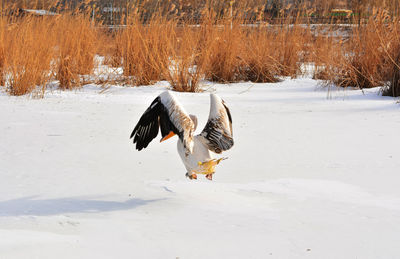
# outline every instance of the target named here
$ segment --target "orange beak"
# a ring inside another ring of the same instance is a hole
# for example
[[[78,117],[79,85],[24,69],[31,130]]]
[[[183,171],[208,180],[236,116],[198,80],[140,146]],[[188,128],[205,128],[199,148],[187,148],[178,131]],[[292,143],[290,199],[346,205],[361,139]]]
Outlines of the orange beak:
[[[173,131],[170,131],[168,135],[167,135],[163,138],[159,141],[162,142],[176,135]]]

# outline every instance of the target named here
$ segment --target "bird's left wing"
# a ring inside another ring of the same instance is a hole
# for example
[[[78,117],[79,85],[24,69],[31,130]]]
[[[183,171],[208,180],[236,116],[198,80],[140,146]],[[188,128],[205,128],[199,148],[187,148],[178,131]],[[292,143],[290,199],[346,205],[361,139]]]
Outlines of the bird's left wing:
[[[179,136],[179,137],[183,142],[185,147],[187,147],[192,153],[193,145],[192,139],[194,130],[194,123],[178,101],[169,91],[165,91],[156,98],[154,100],[144,113],[132,132],[130,138],[133,138],[133,143],[136,143],[136,149],[140,151],[148,146],[148,145],[158,134],[158,127],[161,130],[162,140],[167,137],[171,132]]]
[[[215,94],[210,94],[210,112],[208,120],[206,125],[202,132],[199,135],[203,137],[205,143],[210,150],[216,153],[220,153],[229,149],[233,146],[234,142],[233,140],[232,123],[232,117],[228,108],[225,103],[220,97]]]

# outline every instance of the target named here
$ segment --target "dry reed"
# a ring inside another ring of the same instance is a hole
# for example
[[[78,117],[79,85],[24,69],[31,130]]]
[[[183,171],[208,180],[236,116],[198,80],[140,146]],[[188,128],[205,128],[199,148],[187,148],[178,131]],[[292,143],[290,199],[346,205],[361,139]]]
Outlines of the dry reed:
[[[134,85],[148,85],[160,80],[162,80],[169,63],[169,54],[165,52],[167,50],[170,43],[170,37],[174,34],[175,22],[167,21],[161,18],[155,18],[147,25],[142,24],[139,20],[135,19],[131,22],[130,26],[121,32],[117,37],[117,42],[116,55],[121,54],[122,56],[122,65],[125,77],[126,75]],[[117,59],[114,55],[114,59]]]
[[[6,51],[5,52],[5,59],[2,63],[7,65],[4,69],[6,84],[9,92],[13,95],[22,95],[30,92],[38,86],[45,87],[51,76],[51,62],[54,55],[54,51],[51,32],[51,25],[53,21],[45,18],[27,17],[23,23],[19,23],[13,26],[8,26],[7,30],[4,37]]]
[[[201,47],[201,38],[202,34],[199,30],[193,29],[187,26],[179,27],[171,41],[167,53],[170,53],[169,69],[166,70],[166,78],[169,82],[171,86],[175,91],[186,92],[196,92],[200,91],[199,83],[203,76],[204,71],[204,67],[207,61],[207,50]]]
[[[205,67],[205,78],[209,80],[217,82],[228,83],[243,80],[243,61],[241,57],[244,47],[245,32],[241,25],[240,19],[232,23],[223,20],[220,24],[214,25],[210,22],[202,26],[206,26],[204,30],[205,34],[203,37],[206,39],[204,44],[209,54],[207,65]]]
[[[383,95],[388,96],[399,97],[400,95],[400,48],[398,48],[398,52],[397,56],[393,60],[393,65],[392,63],[391,68],[389,71],[389,83],[383,90]]]
[[[318,67],[316,77],[325,80],[331,84],[343,87],[369,88],[378,86],[382,86],[387,82],[394,82],[399,63],[395,60],[398,56],[399,50],[399,28],[398,21],[392,21],[386,11],[379,10],[375,10],[374,15],[367,23],[362,25],[353,27],[349,38],[344,40],[340,38],[332,37],[320,37],[317,42],[315,50]]]
[[[277,82],[279,76],[286,76],[295,77],[301,73],[300,68],[301,62],[304,62],[304,56],[311,37],[309,30],[296,23],[290,24],[287,19],[284,24],[273,26],[261,27],[257,29],[252,29],[248,32],[244,41],[247,46],[246,51],[242,58],[245,62],[246,66],[246,79],[255,82]]]
[[[4,86],[5,82],[6,73],[5,68],[6,70],[6,56],[5,58],[6,53],[5,40],[6,26],[7,22],[2,16],[0,19],[0,86]]]
[[[92,73],[94,66],[94,57],[97,52],[97,48],[98,44],[97,39],[97,33],[93,24],[83,15],[74,16],[70,15],[65,15],[58,19],[55,30],[58,36],[58,40],[57,44],[58,50],[58,66],[56,76],[60,83],[60,87],[63,89],[70,89],[81,86],[82,75],[88,75]]]
[[[400,29],[399,20],[393,18],[387,11],[375,10],[368,21],[352,28],[349,36],[335,35],[335,26],[328,30],[324,27],[313,34],[308,27],[301,24],[304,19],[299,16],[285,16],[273,25],[263,23],[266,19],[261,8],[245,9],[247,13],[240,13],[237,3],[234,12],[227,3],[212,7],[220,11],[201,12],[202,16],[192,20],[186,19],[184,9],[189,9],[195,6],[194,2],[186,6],[164,6],[162,10],[163,15],[150,16],[138,10],[121,18],[128,25],[116,33],[98,29],[98,25],[85,14],[65,14],[52,17],[36,17],[32,16],[0,18],[0,84],[6,86],[11,95],[21,95],[32,92],[38,85],[43,92],[49,80],[58,79],[61,89],[70,89],[81,86],[94,77],[95,59],[96,54],[106,57],[103,65],[122,67],[123,71],[120,80],[133,85],[148,85],[161,80],[168,80],[175,91],[199,92],[201,79],[227,83],[247,80],[255,82],[277,82],[281,76],[297,77],[301,72],[300,67],[303,62],[308,61],[314,62],[316,68],[314,76],[341,87],[350,87],[365,88],[385,85],[384,94],[396,96],[400,95]],[[257,23],[250,26],[245,25],[245,17],[249,12]],[[157,8],[150,5],[150,0],[145,3],[150,8]],[[188,15],[198,15],[199,10]],[[178,13],[179,17],[171,18]]]

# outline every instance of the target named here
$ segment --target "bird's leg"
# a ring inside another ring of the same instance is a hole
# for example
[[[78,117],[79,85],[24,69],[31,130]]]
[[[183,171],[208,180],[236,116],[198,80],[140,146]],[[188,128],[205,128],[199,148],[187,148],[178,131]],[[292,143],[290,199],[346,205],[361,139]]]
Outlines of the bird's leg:
[[[192,172],[190,175],[188,171],[186,174],[186,178],[187,177],[192,180],[197,180],[197,175],[196,174]]]
[[[207,174],[205,177],[209,180],[210,180],[211,182],[213,173],[209,173],[211,174]]]

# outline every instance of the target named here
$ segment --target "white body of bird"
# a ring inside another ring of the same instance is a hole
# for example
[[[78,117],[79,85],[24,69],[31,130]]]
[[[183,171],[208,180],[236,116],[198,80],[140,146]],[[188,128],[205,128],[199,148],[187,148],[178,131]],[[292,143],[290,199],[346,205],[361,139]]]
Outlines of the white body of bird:
[[[178,138],[177,144],[177,148],[178,152],[187,171],[188,176],[192,176],[192,174],[201,170],[201,165],[199,165],[199,162],[205,162],[213,159],[212,154],[203,140],[203,137],[198,135],[193,138],[193,153],[188,152],[184,146],[182,141]]]

